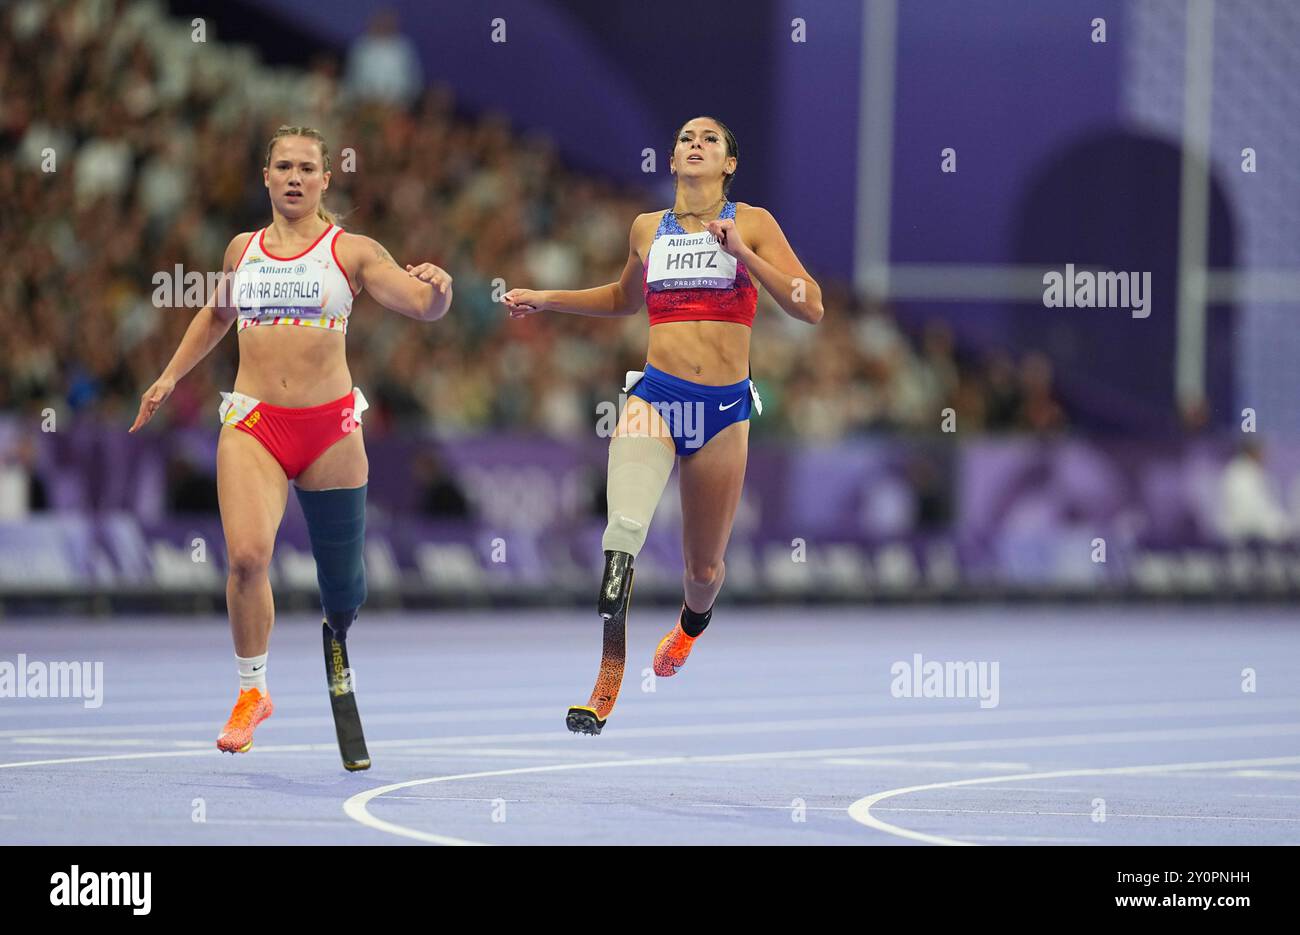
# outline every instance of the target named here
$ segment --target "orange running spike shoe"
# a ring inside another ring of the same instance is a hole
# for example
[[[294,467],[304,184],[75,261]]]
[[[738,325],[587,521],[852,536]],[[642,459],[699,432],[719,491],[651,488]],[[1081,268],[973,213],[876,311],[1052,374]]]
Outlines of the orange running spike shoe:
[[[237,753],[247,752],[252,746],[254,729],[273,713],[273,705],[269,695],[264,695],[257,687],[241,691],[230,717],[217,741],[217,747],[224,752]]]
[[[653,658],[653,670],[657,677],[671,677],[685,664],[696,638],[688,636],[681,628],[680,617],[671,630],[659,643]]]

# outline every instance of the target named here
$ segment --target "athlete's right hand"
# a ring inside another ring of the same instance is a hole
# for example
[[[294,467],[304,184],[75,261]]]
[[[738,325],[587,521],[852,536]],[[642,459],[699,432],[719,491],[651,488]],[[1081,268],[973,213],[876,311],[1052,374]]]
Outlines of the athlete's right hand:
[[[523,289],[512,289],[503,296],[503,300],[509,312],[509,317],[513,319],[522,318],[534,313],[545,310],[545,292]]]
[[[160,406],[170,395],[175,387],[175,381],[166,377],[160,377],[142,396],[139,412],[134,423],[128,431],[134,433],[151,419]]]

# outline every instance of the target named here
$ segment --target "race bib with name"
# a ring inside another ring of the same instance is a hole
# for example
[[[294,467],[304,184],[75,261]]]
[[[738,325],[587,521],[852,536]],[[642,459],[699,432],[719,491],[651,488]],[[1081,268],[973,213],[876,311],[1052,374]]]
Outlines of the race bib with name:
[[[715,237],[706,231],[692,234],[665,234],[653,242],[650,252],[647,274],[647,286],[652,290],[699,288],[729,288],[734,284],[737,272],[737,259],[723,250]]]
[[[235,305],[241,309],[257,309],[260,318],[270,315],[296,317],[318,317],[324,304],[323,268],[317,263],[304,261],[295,264],[246,266],[237,272],[235,286]]]

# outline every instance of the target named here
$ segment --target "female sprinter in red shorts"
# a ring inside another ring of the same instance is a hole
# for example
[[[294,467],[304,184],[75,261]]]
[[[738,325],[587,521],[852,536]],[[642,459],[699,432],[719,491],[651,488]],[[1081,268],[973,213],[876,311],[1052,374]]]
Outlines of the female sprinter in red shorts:
[[[644,300],[651,320],[646,370],[628,374],[627,401],[610,445],[607,483],[608,523],[603,539],[605,567],[597,609],[604,621],[604,649],[599,679],[587,705],[570,707],[565,723],[574,732],[599,734],[614,706],[622,681],[625,653],[625,622],[632,581],[632,568],[675,460],[679,462],[683,528],[684,600],[680,616],[654,652],[653,669],[661,678],[676,674],[707,624],[724,579],[724,555],[743,484],[751,407],[762,410],[749,375],[749,345],[757,298],[756,279],[788,315],[813,324],[823,317],[821,292],[793,252],[774,217],[765,209],[726,200],[737,166],[738,147],[734,135],[717,119],[701,117],[689,121],[676,136],[669,167],[677,182],[673,209],[638,216],[631,228],[628,259],[620,281],[581,291],[510,290],[504,298],[513,318],[546,310],[595,316],[635,315]]]
[[[263,176],[272,207],[272,223],[261,231],[236,235],[225,251],[222,282],[211,302],[197,314],[159,380],[144,393],[132,433],[147,423],[179,382],[237,322],[240,362],[232,393],[223,393],[217,460],[218,495],[229,564],[227,601],[240,677],[240,694],[216,746],[231,753],[250,750],[255,727],[273,712],[266,682],[267,649],[275,611],[267,571],[292,480],[308,524],[325,616],[323,631],[328,681],[341,751],[347,769],[364,769],[369,765],[348,670],[345,636],[367,594],[362,557],[368,463],[360,429],[366,400],[352,384],[345,354],[345,334],[355,295],[365,289],[384,307],[419,321],[434,321],[446,314],[452,298],[451,276],[429,262],[401,269],[382,245],[367,237],[343,232],[321,204],[331,178],[329,152],[323,136],[312,128],[280,127],[269,142]]]

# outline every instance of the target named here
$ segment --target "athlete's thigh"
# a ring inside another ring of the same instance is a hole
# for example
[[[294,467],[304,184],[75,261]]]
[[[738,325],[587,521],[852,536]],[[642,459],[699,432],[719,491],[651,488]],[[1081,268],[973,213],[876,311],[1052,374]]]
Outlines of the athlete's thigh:
[[[233,426],[226,426],[221,429],[217,452],[217,482],[220,513],[229,552],[269,554],[282,518],[287,498],[288,481],[278,462],[254,437]]]
[[[632,437],[647,436],[658,438],[676,455],[676,447],[671,435],[671,431],[667,423],[655,408],[648,401],[636,396],[628,396],[614,433],[615,437],[628,436]]]
[[[327,449],[295,479],[296,486],[304,490],[319,490],[335,488],[356,488],[368,483],[368,459],[364,444],[360,425],[355,430],[341,438]]]
[[[683,552],[688,564],[709,564],[721,561],[727,545],[743,487],[748,451],[749,421],[745,420],[726,427],[694,454],[680,459],[679,478],[683,532]]]

